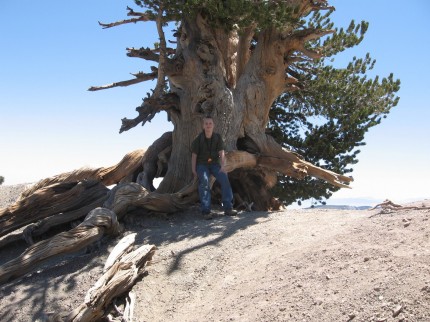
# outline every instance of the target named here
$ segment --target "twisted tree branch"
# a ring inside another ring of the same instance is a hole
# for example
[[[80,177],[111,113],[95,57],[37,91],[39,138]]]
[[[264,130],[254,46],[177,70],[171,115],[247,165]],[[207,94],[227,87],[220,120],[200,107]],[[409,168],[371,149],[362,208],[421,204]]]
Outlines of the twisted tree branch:
[[[154,80],[157,76],[157,72],[148,73],[144,73],[140,72],[136,74],[131,74],[137,78],[129,80],[117,82],[101,86],[93,86],[88,89],[88,91],[95,91],[107,89],[117,87],[125,87],[131,85],[132,85],[150,80]]]

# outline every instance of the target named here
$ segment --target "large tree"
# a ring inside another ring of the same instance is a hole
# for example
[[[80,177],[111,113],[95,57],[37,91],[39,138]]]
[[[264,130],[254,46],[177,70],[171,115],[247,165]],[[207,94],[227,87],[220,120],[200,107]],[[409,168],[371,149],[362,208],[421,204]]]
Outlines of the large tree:
[[[134,209],[170,213],[186,208],[198,201],[196,182],[192,182],[190,144],[201,130],[201,117],[210,113],[215,120],[217,130],[224,138],[227,148],[227,166],[235,195],[236,206],[241,205],[258,210],[278,208],[283,200],[287,203],[306,198],[326,198],[338,188],[347,186],[353,179],[345,175],[357,161],[358,147],[363,144],[364,135],[369,128],[379,123],[397,103],[399,84],[393,77],[366,79],[366,72],[375,63],[369,56],[354,60],[344,68],[334,68],[327,59],[346,48],[360,44],[368,25],[351,23],[346,30],[334,28],[328,18],[333,9],[324,0],[240,1],[200,0],[178,1],[148,1],[136,1],[146,12],[138,12],[128,8],[130,19],[102,25],[107,28],[124,24],[155,22],[160,40],[154,48],[128,48],[128,55],[157,63],[149,73],[136,73],[134,79],[91,88],[96,90],[129,85],[156,79],[155,88],[137,109],[138,115],[135,119],[122,119],[121,132],[149,121],[160,111],[166,111],[174,127],[173,131],[162,134],[147,150],[137,150],[128,154],[115,166],[95,169],[84,168],[45,179],[24,191],[16,203],[0,210],[0,247],[22,239],[32,244],[54,226],[67,229],[64,224],[86,217],[82,223],[69,231],[60,233],[48,240],[38,242],[27,249],[22,256],[0,266],[0,283],[24,274],[46,259],[87,246],[105,234],[118,234],[121,230],[118,220]],[[164,28],[172,26],[171,22],[177,22],[172,42],[177,48],[168,48]],[[154,177],[164,177],[157,190],[153,187]],[[106,188],[116,184],[113,189]]]
[[[190,164],[190,143],[201,129],[201,117],[209,113],[215,120],[217,128],[225,140],[228,151],[243,150],[255,156],[255,162],[244,166],[230,153],[233,172],[230,177],[237,199],[248,203],[254,202],[256,209],[267,209],[280,204],[271,197],[277,196],[287,203],[312,197],[319,199],[348,184],[351,179],[335,173],[350,173],[349,166],[357,162],[358,146],[363,145],[364,133],[379,122],[399,100],[395,95],[400,83],[392,77],[367,79],[365,72],[375,64],[368,55],[362,59],[355,59],[347,66],[339,69],[329,65],[328,58],[361,42],[368,26],[366,22],[355,24],[353,20],[346,30],[334,28],[329,18],[334,8],[328,5],[327,1],[309,0],[269,1],[225,1],[213,0],[175,1],[134,1],[147,11],[139,12],[127,7],[130,19],[101,25],[106,28],[131,23],[152,21],[156,23],[160,40],[154,48],[128,48],[128,56],[156,62],[150,73],[135,73],[135,79],[89,88],[95,90],[129,85],[157,78],[155,89],[137,109],[139,115],[133,119],[123,119],[120,133],[151,120],[158,111],[166,110],[173,125],[171,149],[167,167],[157,171],[165,175],[157,191],[161,193],[175,193],[192,179]],[[144,185],[150,189],[156,172],[156,157],[144,167]],[[173,42],[177,48],[168,48],[164,29],[171,22],[177,23]],[[167,149],[165,144],[161,144],[157,150]],[[268,192],[278,180],[276,187]]]

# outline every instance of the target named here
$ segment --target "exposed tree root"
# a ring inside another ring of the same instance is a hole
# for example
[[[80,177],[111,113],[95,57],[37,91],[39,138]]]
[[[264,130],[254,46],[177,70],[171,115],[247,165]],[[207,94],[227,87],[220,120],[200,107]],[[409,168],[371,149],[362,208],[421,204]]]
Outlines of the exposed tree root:
[[[23,199],[18,200],[15,204],[0,210],[0,237],[28,224],[37,222],[39,220],[58,214],[74,213],[72,217],[79,217],[84,216],[88,213],[86,206],[98,201],[102,202],[107,196],[109,189],[99,182],[95,181],[84,181],[80,182],[74,182],[58,183],[47,186],[40,189]],[[85,212],[81,211],[82,207]]]
[[[57,255],[75,252],[89,245],[95,241],[100,239],[104,234],[118,235],[121,229],[115,214],[110,210],[103,208],[97,208],[90,212],[82,223],[69,231],[60,233],[52,238],[39,242],[31,246],[18,257],[0,266],[0,284],[9,280],[23,275],[34,269],[37,265]]]
[[[120,182],[125,178],[132,174],[141,166],[143,157],[145,153],[145,150],[139,149],[126,154],[118,164],[108,167],[94,168],[96,169],[88,168],[83,168],[69,172],[64,173],[48,178],[41,180],[24,191],[21,195],[19,199],[23,199],[33,194],[42,188],[58,183],[73,182],[85,180],[94,180],[102,182],[106,187]]]

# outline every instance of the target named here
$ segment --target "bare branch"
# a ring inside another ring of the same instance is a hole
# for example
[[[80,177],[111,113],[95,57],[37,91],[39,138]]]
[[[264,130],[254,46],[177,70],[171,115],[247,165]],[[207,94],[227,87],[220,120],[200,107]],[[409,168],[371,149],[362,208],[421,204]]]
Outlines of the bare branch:
[[[139,49],[133,48],[126,48],[128,51],[127,56],[130,57],[135,57],[157,62],[159,62],[159,55],[156,53],[160,53],[160,48],[153,49],[147,48],[143,48],[143,47]],[[166,55],[174,55],[176,51],[172,48],[166,48]]]
[[[127,19],[111,23],[101,23],[99,20],[98,24],[104,28],[102,29],[105,29],[121,25],[131,23],[136,23],[141,21],[144,22],[148,21],[152,21],[155,19],[153,19],[148,15],[144,15],[146,16],[140,16],[137,18]]]
[[[154,72],[150,73],[144,73],[140,72],[136,74],[131,74],[137,78],[129,80],[117,82],[101,86],[93,86],[88,89],[88,91],[95,91],[107,89],[117,87],[124,87],[142,82],[150,80],[154,80],[157,76],[157,74],[155,70]]]
[[[159,61],[159,55],[155,53],[155,50],[153,49],[147,48],[143,48],[143,47],[139,49],[131,48],[126,48],[128,52],[127,55],[128,57],[132,57],[143,58],[143,59],[152,61],[157,62]]]
[[[138,16],[136,17],[148,16],[148,14],[146,13],[136,12],[131,8],[128,6],[126,8],[129,12],[128,11],[127,16]]]
[[[307,56],[314,59],[318,59],[323,57],[323,55],[315,51],[311,50],[305,48],[303,44],[301,44],[296,48],[299,52],[300,51]]]
[[[163,110],[178,110],[179,102],[179,97],[175,94],[166,94],[156,99],[153,98],[153,94],[150,98],[145,99],[141,106],[136,109],[139,114],[139,116],[133,119],[123,118],[121,127],[119,133],[126,131],[134,127],[140,123],[142,123],[142,126],[147,122],[152,120],[155,115],[159,112]]]

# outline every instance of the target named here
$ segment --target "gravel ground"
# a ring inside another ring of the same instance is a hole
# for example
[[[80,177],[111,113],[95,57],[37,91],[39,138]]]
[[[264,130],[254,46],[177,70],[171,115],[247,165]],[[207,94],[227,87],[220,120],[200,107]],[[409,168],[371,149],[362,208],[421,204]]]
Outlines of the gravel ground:
[[[137,232],[136,244],[155,244],[158,248],[146,276],[133,287],[137,300],[135,307],[135,321],[309,321],[322,322],[342,321],[385,322],[430,322],[430,210],[425,209],[391,212],[347,210],[290,210],[275,212],[260,212],[242,213],[235,217],[226,217],[221,214],[210,221],[202,219],[195,207],[188,211],[164,218],[153,216],[130,215],[125,222],[126,234]],[[31,273],[19,279],[0,286],[0,321],[34,321],[43,317],[45,312],[68,312],[82,302],[87,291],[101,275],[106,258],[119,239],[105,238],[94,251],[63,256],[37,268]],[[26,245],[21,244],[0,250],[0,265],[23,250]],[[0,195],[10,201],[15,198],[12,192],[20,189],[0,188]],[[430,206],[430,201],[426,200],[415,204]]]

